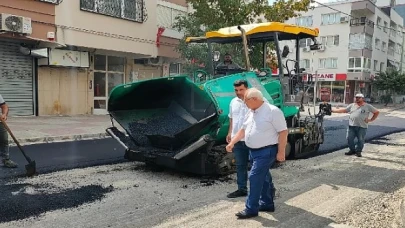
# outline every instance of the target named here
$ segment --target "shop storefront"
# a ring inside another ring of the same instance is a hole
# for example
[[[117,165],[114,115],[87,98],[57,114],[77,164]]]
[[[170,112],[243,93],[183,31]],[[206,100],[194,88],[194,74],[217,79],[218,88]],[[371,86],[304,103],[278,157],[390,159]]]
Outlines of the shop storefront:
[[[326,73],[320,73],[316,76],[318,77],[317,96],[316,94],[317,101],[322,101],[338,103],[344,103],[345,99],[345,94],[346,80],[347,76],[346,74]],[[313,97],[313,89],[312,91],[308,91],[310,97]],[[304,80],[307,80],[307,77],[304,77]],[[315,80],[314,76],[312,80]]]
[[[20,43],[3,40],[0,40],[0,93],[4,98],[8,104],[10,109],[9,116],[29,116],[34,115],[34,74],[33,57],[24,55],[20,51]]]

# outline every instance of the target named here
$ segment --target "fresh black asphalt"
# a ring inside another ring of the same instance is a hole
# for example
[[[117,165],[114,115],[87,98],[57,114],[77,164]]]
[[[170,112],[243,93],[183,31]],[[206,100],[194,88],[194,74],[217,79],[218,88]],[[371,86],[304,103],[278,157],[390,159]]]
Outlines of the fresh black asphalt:
[[[90,140],[44,144],[29,145],[24,147],[25,151],[36,163],[38,173],[47,173],[62,170],[108,164],[117,163],[126,161],[124,158],[124,150],[122,146],[113,139],[109,138],[108,139]],[[320,148],[319,154],[328,153],[347,147],[346,135],[348,122],[347,116],[330,119],[325,119],[325,141]],[[389,134],[405,130],[405,119],[401,118],[381,115],[374,123],[370,124],[366,137],[367,141]],[[25,167],[26,161],[17,147],[11,147],[10,152],[12,159],[19,163],[18,169],[6,169],[0,165],[0,179],[6,179],[11,177],[22,176],[25,174]]]
[[[51,189],[55,186],[32,186],[24,184],[10,184],[10,180],[15,177],[23,177],[25,173],[25,167],[26,161],[19,151],[17,147],[11,147],[11,158],[20,164],[19,168],[15,169],[7,169],[0,166],[0,223],[17,220],[39,215],[44,212],[59,209],[63,209],[75,207],[102,199],[108,192],[113,191],[113,186],[108,187],[95,185],[83,186],[79,188],[71,189],[61,189],[52,193],[41,192],[41,189],[46,188]],[[25,146],[26,153],[37,163],[37,171],[41,174],[62,170],[108,164],[124,162],[124,148],[113,139],[98,140],[78,141]],[[325,125],[326,133],[325,142],[320,148],[320,154],[328,153],[346,147],[347,116],[325,120]],[[368,141],[388,134],[405,130],[405,119],[394,117],[381,116],[376,122],[370,125],[366,138]],[[26,192],[27,188],[36,192],[36,194],[30,194]]]

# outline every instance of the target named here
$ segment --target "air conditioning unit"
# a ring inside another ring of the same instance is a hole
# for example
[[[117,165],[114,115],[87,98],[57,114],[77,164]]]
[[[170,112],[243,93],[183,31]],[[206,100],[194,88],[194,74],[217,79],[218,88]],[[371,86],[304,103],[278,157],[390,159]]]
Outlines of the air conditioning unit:
[[[349,17],[347,16],[342,17],[340,19],[340,23],[348,23],[349,19]]]
[[[325,51],[325,45],[319,45],[319,47],[318,51],[322,52]]]
[[[162,65],[163,63],[163,59],[161,57],[157,57],[155,58],[151,58],[147,59],[147,65],[151,65],[154,66]]]
[[[303,50],[303,52],[309,52],[310,51],[310,47],[304,47]]]
[[[19,33],[27,35],[30,35],[32,32],[31,18],[20,16],[5,13],[1,13],[0,16],[0,31]]]

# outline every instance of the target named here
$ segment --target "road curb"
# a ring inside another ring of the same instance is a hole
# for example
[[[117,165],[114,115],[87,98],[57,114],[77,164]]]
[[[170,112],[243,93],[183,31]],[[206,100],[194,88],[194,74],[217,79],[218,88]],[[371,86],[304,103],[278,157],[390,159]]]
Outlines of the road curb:
[[[110,136],[106,133],[92,133],[90,134],[66,135],[64,136],[53,136],[37,137],[33,138],[17,139],[21,145],[44,144],[48,143],[61,142],[77,141],[86,140],[99,139],[110,138]],[[16,146],[16,145],[11,137],[9,137],[9,145],[12,146]]]

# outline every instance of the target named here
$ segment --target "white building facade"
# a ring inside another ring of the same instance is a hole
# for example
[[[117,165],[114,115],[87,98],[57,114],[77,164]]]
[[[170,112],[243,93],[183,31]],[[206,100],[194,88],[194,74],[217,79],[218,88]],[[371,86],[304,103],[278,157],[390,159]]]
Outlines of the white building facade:
[[[112,89],[121,84],[179,74],[181,73],[180,56],[175,49],[183,35],[172,28],[177,15],[186,15],[189,9],[186,0],[117,0],[113,1],[105,0],[70,0],[57,3],[49,14],[54,16],[53,26],[57,31],[48,34],[50,39],[57,42],[58,47],[48,48],[48,57],[38,59],[38,115],[58,115],[107,114],[109,97]]]
[[[311,40],[301,40],[300,44],[301,68],[306,68],[306,72],[313,74],[317,73],[319,82],[317,98],[328,102],[349,103],[353,102],[354,94],[360,92],[370,99],[378,99],[376,92],[372,88],[370,83],[378,72],[384,71],[389,67],[399,68],[405,65],[401,64],[403,52],[403,32],[404,21],[400,15],[390,7],[378,7],[370,1],[342,1],[334,3],[327,3],[329,7],[319,6],[305,13],[301,17],[289,19],[286,23],[319,29],[320,33],[317,39],[321,46],[321,50],[315,51],[309,51],[309,45],[313,44]]]

